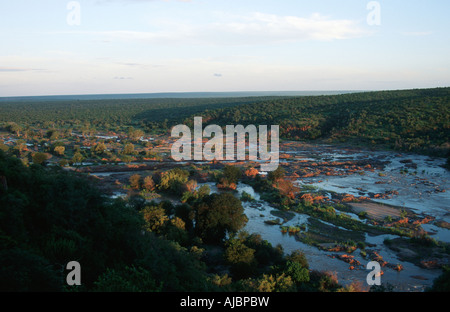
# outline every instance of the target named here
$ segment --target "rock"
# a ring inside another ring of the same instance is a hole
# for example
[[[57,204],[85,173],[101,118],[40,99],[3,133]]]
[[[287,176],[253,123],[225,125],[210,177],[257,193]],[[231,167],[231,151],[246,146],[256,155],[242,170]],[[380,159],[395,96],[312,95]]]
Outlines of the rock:
[[[414,258],[418,256],[418,254],[412,250],[411,250],[407,248],[398,247],[398,256],[402,259],[410,259]]]
[[[447,222],[443,220],[439,220],[435,222],[435,225],[442,228],[449,229],[450,229],[450,223]]]
[[[276,219],[274,220],[265,220],[264,223],[270,225],[280,225],[281,223],[280,219]]]
[[[431,260],[424,260],[420,261],[420,266],[421,266],[426,269],[437,269],[441,267],[441,266],[438,262],[438,261],[434,259],[429,259]]]

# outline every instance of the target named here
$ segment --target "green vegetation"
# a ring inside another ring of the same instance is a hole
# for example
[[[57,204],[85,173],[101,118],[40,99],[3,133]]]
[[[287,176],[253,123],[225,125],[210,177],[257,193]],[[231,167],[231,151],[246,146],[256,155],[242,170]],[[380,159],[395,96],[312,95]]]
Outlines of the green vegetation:
[[[450,267],[446,266],[443,271],[443,272],[440,277],[437,278],[433,283],[432,287],[431,287],[426,291],[433,292],[449,292],[450,290]]]
[[[428,259],[447,259],[450,255],[450,243],[441,242],[429,237],[428,235],[423,235],[421,236],[413,237],[408,239],[406,238],[402,238],[388,239],[384,240],[384,244],[393,250],[399,253],[399,258],[413,263],[419,266],[423,266],[423,261]],[[430,265],[436,265],[432,260]]]
[[[82,131],[87,134],[100,130],[116,130],[121,127],[128,127],[128,132],[136,139],[143,135],[142,130],[149,132],[154,130],[166,132],[173,126],[193,114],[202,115],[206,111],[216,108],[223,108],[252,103],[267,99],[263,97],[251,97],[247,98],[222,98],[190,99],[128,99],[90,100],[18,102],[0,102],[0,123],[5,123],[5,130],[17,134],[28,131],[31,125],[50,130],[57,135],[64,134],[61,129],[68,128]],[[135,129],[131,127],[140,127],[143,129]]]
[[[83,290],[92,291],[218,291],[358,291],[356,286],[341,287],[332,275],[308,270],[308,262],[300,251],[285,257],[280,246],[273,247],[258,235],[238,232],[246,220],[239,200],[230,193],[210,194],[208,186],[184,192],[193,194],[184,204],[176,206],[166,200],[159,203],[140,201],[133,197],[127,202],[120,200],[110,200],[102,196],[91,183],[81,176],[64,171],[58,168],[48,168],[38,165],[26,167],[16,158],[5,156],[2,152],[0,159],[0,177],[6,181],[0,191],[2,206],[0,212],[1,264],[0,275],[4,282],[0,283],[3,290],[32,291],[61,291],[73,289],[64,284],[65,272],[60,269],[68,259],[80,261],[83,265]],[[307,232],[305,225],[286,227],[286,232],[297,235],[300,240],[327,250],[340,250],[351,254],[358,247],[365,256],[364,234],[360,231],[346,231],[310,217]],[[341,218],[331,206],[308,205],[303,207],[303,213],[314,214],[321,218]],[[144,188],[145,180],[155,189],[162,180],[155,183],[152,176],[143,177],[135,174],[130,181],[138,190]],[[176,173],[187,181],[198,173],[173,169],[154,176],[161,176]],[[426,240],[411,239],[412,243],[441,248],[439,243]],[[293,218],[293,211],[276,211],[272,213],[286,220]],[[25,265],[26,270],[21,269],[22,275],[10,273],[18,270]],[[176,187],[168,193],[178,194]],[[223,274],[223,267],[228,268],[227,274]],[[334,246],[324,246],[333,242]],[[226,240],[225,233],[231,237]]]
[[[251,196],[251,195],[244,191],[243,191],[241,195],[240,201],[241,200],[243,202],[251,202],[256,200]]]
[[[203,241],[211,243],[218,243],[222,241],[227,233],[235,233],[243,227],[248,220],[244,213],[242,205],[239,199],[229,193],[222,193],[220,194],[214,194],[205,196],[201,201],[195,203],[194,207],[196,218],[196,224],[195,229],[198,236],[203,239]]]
[[[26,167],[17,159],[0,152],[0,176],[4,182],[0,190],[0,290],[5,291],[62,291],[68,287],[65,283],[65,265],[70,261],[79,261],[82,266],[82,290],[140,289],[170,291],[207,290],[212,286],[205,283],[207,276],[202,263],[193,254],[174,241],[166,240],[152,233],[143,234],[142,229],[146,227],[146,220],[140,216],[139,212],[121,200],[111,200],[104,197],[90,181],[83,177],[57,168],[47,168],[37,165]],[[117,288],[111,288],[119,279],[121,284],[116,284]],[[150,220],[157,220],[158,215]]]
[[[431,153],[447,157],[449,152],[450,106],[450,88],[437,88],[431,89],[354,93],[350,94],[327,96],[313,96],[279,99],[272,99],[261,102],[248,104],[237,107],[223,108],[209,111],[203,117],[211,124],[225,125],[230,124],[273,124],[280,125],[280,136],[285,139],[306,140],[326,139],[330,142],[347,142],[422,153]]]
[[[12,134],[26,138],[39,135],[52,141],[64,139],[73,131],[85,135],[91,135],[99,131],[124,131],[131,141],[136,141],[146,133],[162,133],[167,134],[172,126],[182,123],[192,127],[194,116],[203,116],[204,123],[224,126],[232,124],[272,124],[280,126],[280,136],[285,139],[302,140],[325,140],[336,143],[347,142],[400,150],[434,154],[449,157],[450,88],[424,89],[369,92],[322,96],[286,97],[215,98],[205,99],[141,99],[66,101],[0,103],[0,127]],[[123,153],[128,155],[132,150],[130,145]]]
[[[246,221],[240,200],[231,193],[209,194],[209,188],[190,190],[194,194],[185,204],[175,205],[167,201],[149,202],[132,195],[128,201],[107,198],[99,191],[94,183],[85,176],[55,167],[47,167],[35,164],[27,167],[18,159],[0,152],[0,246],[0,291],[11,291],[172,291],[336,291],[343,288],[329,275],[309,270],[306,258],[298,251],[286,256],[280,246],[274,247],[258,235],[239,231]],[[82,267],[82,286],[68,286],[65,282],[66,272],[63,267],[70,261],[79,261]],[[143,188],[145,179],[135,174],[132,181],[136,188]],[[185,172],[176,171],[183,177]],[[225,267],[228,273],[222,273]]]
[[[300,196],[315,190],[310,186],[304,186],[301,193],[285,176],[285,170],[281,167],[264,178],[254,169],[213,164],[202,167],[158,167],[154,164],[167,158],[167,137],[171,126],[182,123],[192,126],[193,116],[202,116],[205,123],[222,125],[235,124],[278,124],[284,139],[360,144],[439,155],[448,157],[450,120],[449,104],[450,88],[359,93],[330,96],[242,98],[218,99],[159,99],[0,103],[0,291],[240,291],[351,291],[352,287],[342,288],[332,275],[311,271],[302,252],[284,255],[281,246],[273,246],[258,235],[241,232],[247,221],[241,201],[254,201],[252,197],[244,191],[239,199],[233,191],[241,181],[252,186],[261,198],[280,209],[271,213],[279,219],[266,222],[279,225],[282,231],[294,235],[302,241],[325,249],[334,244],[348,253],[359,247],[366,257],[364,233],[400,235],[404,237],[389,246],[415,247],[419,255],[408,253],[412,260],[417,262],[426,254],[448,257],[448,246],[425,237],[414,237],[419,226],[408,222],[406,212],[400,214],[406,221],[388,219],[375,225],[364,213],[359,213],[360,221],[348,216],[349,207],[336,203],[309,201]],[[87,162],[109,165],[110,169],[123,161],[129,170],[139,170],[114,183],[128,192],[126,199],[112,199],[104,195],[92,177],[61,168],[69,165],[81,168]],[[80,288],[66,286],[64,264],[76,260],[82,264],[83,284]],[[297,213],[309,215],[308,224],[284,226]],[[212,195],[207,185],[197,187],[197,181],[214,181],[221,192]],[[447,289],[448,270],[433,289]],[[146,161],[146,169],[137,168]]]
[[[344,213],[337,214],[335,209],[332,205],[320,204],[311,204],[299,203],[297,206],[291,207],[291,210],[300,213],[306,214],[310,216],[330,223],[335,226],[339,226],[352,231],[370,233],[376,235],[385,234],[389,234],[412,237],[414,234],[412,230],[406,227],[385,227],[377,225],[370,225],[354,219]]]
[[[296,215],[293,212],[289,211],[276,210],[272,210],[271,213],[273,215],[283,219],[284,222],[290,221]]]
[[[352,249],[348,247],[355,247],[357,242],[361,243],[365,241],[365,236],[363,232],[359,231],[350,231],[341,229],[335,226],[329,225],[322,222],[316,219],[310,217],[308,220],[308,231],[297,236],[298,239],[303,242],[312,245],[322,248],[322,244],[333,243],[338,244],[345,249]]]

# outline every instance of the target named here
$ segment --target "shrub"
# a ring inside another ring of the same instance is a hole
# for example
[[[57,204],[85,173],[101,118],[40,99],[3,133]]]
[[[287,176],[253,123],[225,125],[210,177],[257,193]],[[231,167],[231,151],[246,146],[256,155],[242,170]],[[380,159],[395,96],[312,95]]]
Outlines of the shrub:
[[[243,191],[241,195],[241,201],[245,202],[249,201],[252,202],[250,201],[255,201],[255,200],[251,195],[244,191]]]
[[[225,237],[226,233],[234,233],[241,229],[245,225],[248,220],[244,213],[241,201],[231,194],[229,193],[221,193],[204,196],[199,202],[194,204],[195,216],[195,228],[196,234],[206,242],[215,243],[220,243]]]
[[[109,269],[102,275],[99,278],[95,283],[94,291],[101,292],[159,292],[162,288],[161,284],[155,281],[150,272],[140,267],[127,267],[117,270]]]
[[[305,266],[304,268],[300,262],[292,261],[288,260],[286,264],[286,269],[285,271],[287,275],[291,276],[294,282],[298,284],[302,283],[306,283],[310,281],[309,271]]]

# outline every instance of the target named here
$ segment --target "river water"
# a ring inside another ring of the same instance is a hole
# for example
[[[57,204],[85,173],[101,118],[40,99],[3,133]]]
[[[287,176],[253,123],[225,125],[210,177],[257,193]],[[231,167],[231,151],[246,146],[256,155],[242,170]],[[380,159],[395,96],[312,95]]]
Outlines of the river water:
[[[442,167],[445,162],[444,158],[431,158],[427,156],[380,151],[367,151],[337,148],[337,147],[323,145],[312,147],[286,150],[281,152],[290,154],[294,156],[289,162],[295,163],[296,159],[308,162],[333,161],[348,161],[362,159],[371,159],[384,162],[384,168],[380,170],[364,170],[364,174],[355,174],[331,176],[318,176],[296,180],[297,185],[311,185],[324,191],[352,194],[356,196],[367,195],[371,193],[382,193],[388,190],[395,190],[399,194],[387,199],[372,199],[377,202],[408,208],[419,214],[423,213],[434,217],[438,220],[450,222],[450,172]],[[298,241],[295,237],[281,232],[280,225],[268,225],[264,221],[277,219],[270,211],[275,210],[269,203],[261,200],[259,194],[255,192],[251,186],[239,183],[235,195],[239,197],[244,191],[252,196],[257,202],[242,202],[249,221],[243,230],[252,233],[257,233],[274,246],[281,244],[286,255],[298,249],[305,253],[311,270],[328,271],[336,275],[341,284],[346,285],[354,282],[358,282],[365,286],[367,276],[370,271],[365,268],[369,260],[362,257],[357,249],[353,254],[362,266],[353,270],[349,270],[349,264],[332,256],[333,252],[326,252]],[[438,277],[442,271],[426,269],[398,259],[395,253],[383,244],[384,239],[396,237],[391,235],[370,236],[366,234],[366,242],[376,246],[370,248],[375,250],[382,256],[384,260],[392,264],[401,264],[404,269],[398,272],[390,268],[383,268],[382,283],[394,285],[396,291],[421,291],[432,285],[434,279]],[[431,224],[421,226],[434,238],[441,241],[450,242],[450,231]],[[297,213],[294,218],[282,225],[288,226],[306,224],[308,216]],[[213,192],[219,191],[213,183],[199,183],[199,185],[208,184]],[[108,172],[100,174],[93,174],[99,176],[113,174]]]
[[[446,159],[410,154],[399,154],[390,152],[370,151],[344,151],[327,146],[326,152],[321,150],[311,159],[311,151],[288,151],[306,161],[343,161],[367,158],[385,162],[383,170],[365,171],[363,175],[356,174],[337,176],[319,176],[297,180],[298,185],[312,185],[324,191],[352,194],[356,196],[366,195],[370,193],[382,193],[388,190],[396,190],[399,194],[387,199],[372,199],[377,202],[408,208],[419,214],[423,213],[434,217],[438,220],[450,222],[450,191],[450,172],[442,167]],[[298,241],[295,237],[281,232],[280,225],[268,225],[264,221],[277,219],[270,212],[275,209],[268,203],[261,200],[259,194],[255,192],[251,186],[238,183],[236,196],[240,197],[243,191],[249,194],[255,199],[257,204],[250,202],[242,202],[249,221],[243,230],[252,233],[257,233],[274,246],[280,244],[287,255],[297,249],[304,252],[312,270],[327,271],[335,274],[341,284],[346,285],[357,281],[368,288],[366,280],[369,271],[366,266],[369,261],[361,256],[358,250],[352,254],[362,265],[353,270],[349,269],[349,264],[331,256],[336,253],[323,251]],[[409,262],[399,260],[395,253],[384,245],[383,241],[387,238],[391,239],[397,237],[393,235],[370,236],[366,234],[366,243],[376,245],[370,249],[375,250],[382,256],[385,261],[394,265],[399,264],[403,265],[403,270],[399,272],[387,267],[382,269],[383,273],[381,280],[383,285],[392,285],[396,291],[423,291],[432,284],[434,279],[438,277],[442,271],[437,269],[432,270],[419,267]],[[433,225],[423,225],[424,230],[428,231],[431,236],[440,241],[450,242],[450,231]],[[283,224],[284,226],[307,224],[308,215],[296,214],[294,218]],[[213,183],[207,183],[210,187],[212,192],[219,192]]]

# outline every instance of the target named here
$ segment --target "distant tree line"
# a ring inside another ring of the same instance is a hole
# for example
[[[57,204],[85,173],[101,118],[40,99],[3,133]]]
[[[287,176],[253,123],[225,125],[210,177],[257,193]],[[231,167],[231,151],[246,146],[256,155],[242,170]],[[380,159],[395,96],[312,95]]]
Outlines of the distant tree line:
[[[267,124],[280,125],[280,136],[285,139],[302,140],[326,140],[330,142],[346,142],[374,146],[380,146],[403,151],[410,151],[447,156],[450,150],[450,88],[437,88],[412,90],[368,92],[326,96],[310,96],[280,99],[274,99],[226,108],[220,108],[203,113],[203,117],[208,123],[221,125],[236,124]],[[192,122],[190,117],[186,122]]]
[[[80,131],[85,134],[91,134],[99,130],[117,131],[136,127],[137,131],[169,133],[172,126],[182,123],[193,126],[193,116],[202,116],[204,124],[216,124],[224,127],[231,124],[279,125],[281,138],[296,140],[325,140],[329,142],[345,142],[370,146],[379,146],[392,149],[447,156],[450,149],[450,87],[429,89],[367,92],[333,95],[292,97],[269,97],[186,99],[133,99],[42,102],[28,102],[0,103],[0,126],[6,131],[26,137],[41,129],[48,129],[46,135],[51,138],[62,135],[70,129]]]

